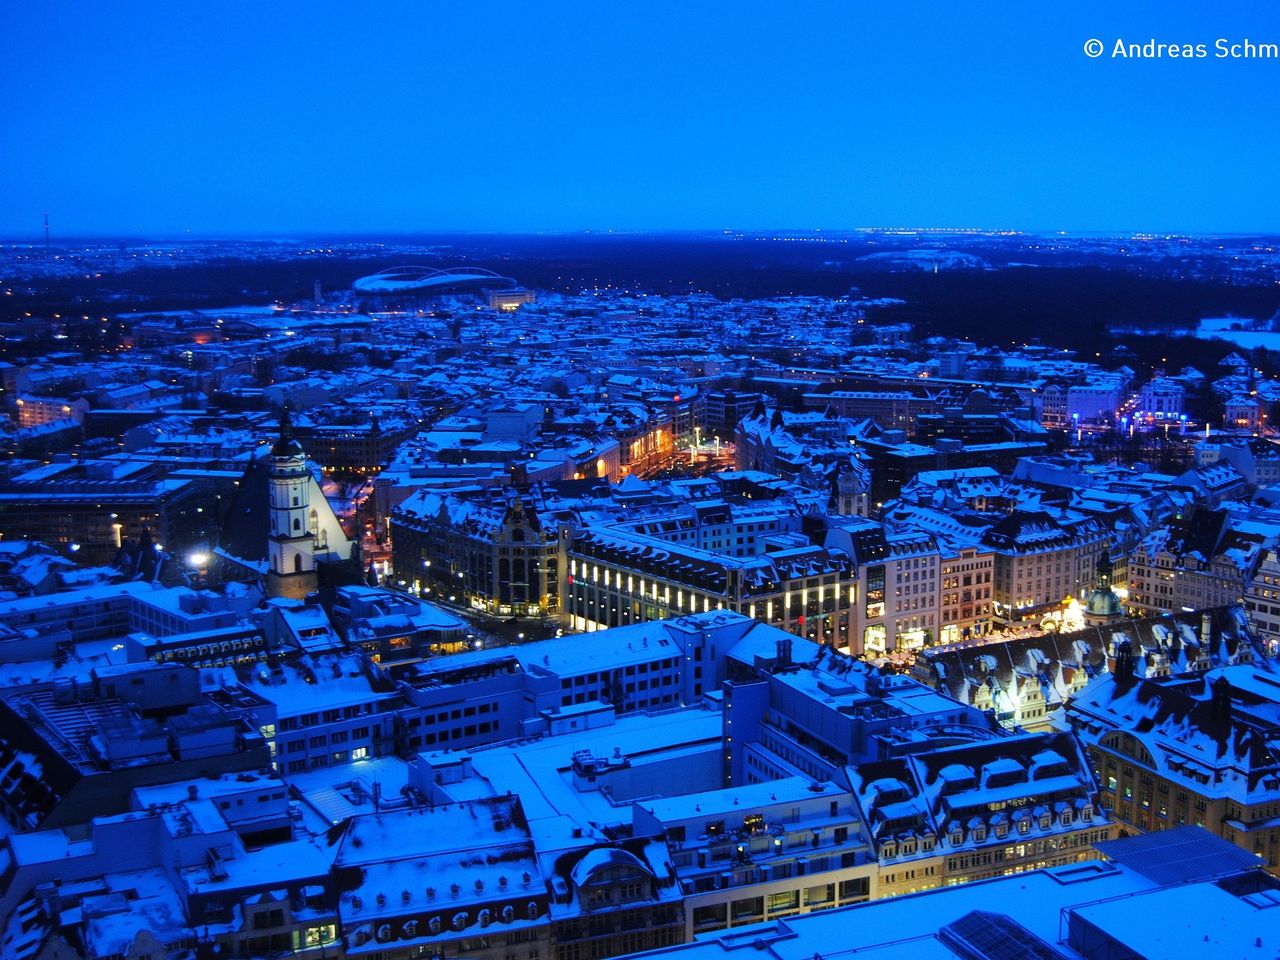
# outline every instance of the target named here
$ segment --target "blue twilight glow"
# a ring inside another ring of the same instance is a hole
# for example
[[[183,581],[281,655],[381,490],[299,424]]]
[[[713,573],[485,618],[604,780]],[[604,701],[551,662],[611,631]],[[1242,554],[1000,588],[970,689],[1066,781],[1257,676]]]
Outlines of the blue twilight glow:
[[[46,209],[58,234],[136,232],[252,233],[321,230],[508,230],[922,226],[1089,230],[1249,231],[1276,228],[1280,194],[1274,187],[1280,60],[1215,58],[1215,39],[1280,42],[1280,26],[1271,3],[806,3],[364,3],[308,1],[275,3],[5,3],[0,11],[4,148],[0,152],[0,235],[36,236]],[[1118,38],[1209,44],[1205,59],[1116,60],[1109,49]],[[1108,52],[1092,60],[1081,49],[1089,38],[1102,39]]]

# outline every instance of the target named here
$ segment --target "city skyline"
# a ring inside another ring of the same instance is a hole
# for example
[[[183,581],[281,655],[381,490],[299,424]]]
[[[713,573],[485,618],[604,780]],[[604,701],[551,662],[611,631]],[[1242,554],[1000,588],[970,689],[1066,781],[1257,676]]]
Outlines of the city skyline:
[[[1274,187],[1280,24],[1260,0],[1066,5],[655,0],[641,4],[243,2],[102,4],[0,4],[0,578],[0,960],[646,960],[906,958],[1036,960],[1247,958],[1280,941],[1280,195]]]

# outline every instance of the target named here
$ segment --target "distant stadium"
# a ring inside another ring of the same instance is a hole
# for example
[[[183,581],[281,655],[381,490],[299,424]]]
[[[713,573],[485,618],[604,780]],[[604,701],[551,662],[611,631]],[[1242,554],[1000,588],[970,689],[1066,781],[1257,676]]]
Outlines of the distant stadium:
[[[422,295],[429,296],[492,290],[514,290],[520,285],[513,279],[482,268],[467,267],[434,268],[410,265],[391,268],[355,280],[352,285],[355,291],[375,295]]]

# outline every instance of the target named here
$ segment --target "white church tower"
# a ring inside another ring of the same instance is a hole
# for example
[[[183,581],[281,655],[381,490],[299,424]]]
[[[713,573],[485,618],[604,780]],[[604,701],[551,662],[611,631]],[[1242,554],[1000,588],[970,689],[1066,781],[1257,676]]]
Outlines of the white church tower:
[[[281,418],[279,438],[271,449],[269,460],[269,568],[267,580],[268,596],[301,599],[318,588],[316,564],[316,539],[311,517],[310,495],[313,482],[302,446],[293,435],[287,406]]]

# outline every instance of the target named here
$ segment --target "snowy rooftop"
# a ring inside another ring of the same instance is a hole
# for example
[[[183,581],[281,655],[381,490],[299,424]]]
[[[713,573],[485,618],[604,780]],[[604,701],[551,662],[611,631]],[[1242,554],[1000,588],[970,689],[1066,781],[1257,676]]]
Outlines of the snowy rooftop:
[[[647,810],[661,823],[672,823],[696,817],[712,818],[717,815],[732,814],[739,815],[774,806],[792,806],[796,801],[845,796],[845,792],[832,783],[817,783],[805,777],[790,777],[782,779],[710,791],[686,794],[660,799],[641,801],[637,804]]]

